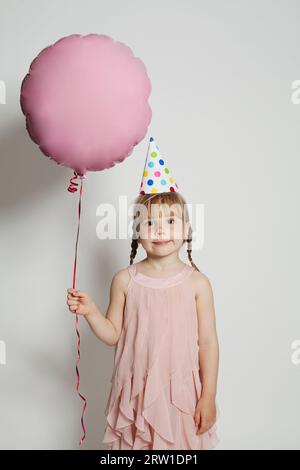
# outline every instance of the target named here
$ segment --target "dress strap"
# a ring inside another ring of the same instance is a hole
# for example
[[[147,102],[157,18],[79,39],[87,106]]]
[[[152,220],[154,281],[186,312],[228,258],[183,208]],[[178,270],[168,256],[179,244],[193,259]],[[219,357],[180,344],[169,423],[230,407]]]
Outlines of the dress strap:
[[[136,267],[135,263],[132,264],[127,267],[129,273],[132,278],[135,278],[136,272]]]

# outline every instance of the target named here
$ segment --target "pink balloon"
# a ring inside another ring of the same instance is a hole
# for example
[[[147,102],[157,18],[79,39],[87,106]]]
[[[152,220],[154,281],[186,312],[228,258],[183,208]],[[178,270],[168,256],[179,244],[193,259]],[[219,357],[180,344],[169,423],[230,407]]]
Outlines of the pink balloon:
[[[22,82],[20,101],[22,111],[26,117],[26,127],[30,136],[44,154],[61,165],[72,168],[80,175],[84,175],[87,170],[96,171],[106,169],[122,161],[131,154],[134,148],[145,136],[152,117],[152,112],[147,100],[151,91],[151,85],[143,62],[133,54],[129,47],[105,35],[91,34],[84,36],[75,34],[63,38],[41,51],[31,64],[29,71]]]

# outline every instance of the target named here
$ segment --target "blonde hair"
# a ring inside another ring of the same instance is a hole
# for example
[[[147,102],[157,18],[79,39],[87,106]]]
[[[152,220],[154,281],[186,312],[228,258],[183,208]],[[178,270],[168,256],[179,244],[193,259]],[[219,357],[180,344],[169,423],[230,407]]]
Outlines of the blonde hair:
[[[140,206],[140,204],[144,205],[147,209],[148,213],[150,212],[152,204],[166,204],[170,206],[177,204],[181,209],[183,216],[183,222],[189,222],[189,216],[186,202],[184,198],[177,190],[173,192],[165,192],[161,193],[147,194],[139,195],[134,201],[134,205]],[[135,219],[139,218],[140,213],[139,209],[135,207],[134,209],[133,222],[133,236],[131,244],[130,265],[134,263],[133,262],[137,252],[139,242],[137,236],[137,231],[138,223]],[[194,264],[192,257],[192,230],[189,224],[188,238],[184,239],[183,243],[187,242],[187,252],[189,260],[192,266],[198,271],[199,271],[198,267]]]

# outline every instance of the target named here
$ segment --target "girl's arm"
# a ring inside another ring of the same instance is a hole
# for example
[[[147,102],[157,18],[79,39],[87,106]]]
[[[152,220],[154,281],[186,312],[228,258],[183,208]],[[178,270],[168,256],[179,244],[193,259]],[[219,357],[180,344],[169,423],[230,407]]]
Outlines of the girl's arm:
[[[196,301],[198,321],[199,367],[200,365],[200,378],[202,385],[202,395],[207,395],[215,397],[217,392],[217,381],[219,361],[219,347],[216,326],[216,322],[212,287],[208,278],[202,273],[196,273],[199,274],[196,284]]]
[[[68,298],[68,302],[70,310],[74,313],[84,315],[91,329],[96,336],[106,344],[113,347],[118,341],[122,328],[124,307],[125,303],[125,293],[128,282],[129,275],[126,269],[115,274],[112,280],[110,290],[110,301],[106,316],[101,313],[97,306],[87,293],[73,289],[68,289],[69,294]]]
[[[196,427],[200,426],[197,433],[202,433],[206,431],[213,425],[216,420],[216,405],[215,401],[217,390],[217,381],[219,362],[219,347],[216,327],[216,323],[213,294],[212,288],[209,280],[202,272],[195,272],[195,288],[196,292],[195,296],[197,309],[198,329],[199,361],[201,388],[201,396],[197,404],[195,415],[195,421]]]

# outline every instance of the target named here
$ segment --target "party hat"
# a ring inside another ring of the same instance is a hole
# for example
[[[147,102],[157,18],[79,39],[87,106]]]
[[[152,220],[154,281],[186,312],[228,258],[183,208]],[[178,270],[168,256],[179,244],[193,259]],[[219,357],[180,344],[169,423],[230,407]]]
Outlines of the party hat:
[[[166,192],[173,192],[177,190],[178,186],[170,172],[169,166],[167,163],[165,158],[160,155],[159,149],[155,142],[153,137],[150,137],[146,159],[142,179],[140,186],[140,190],[139,194],[159,193]]]

